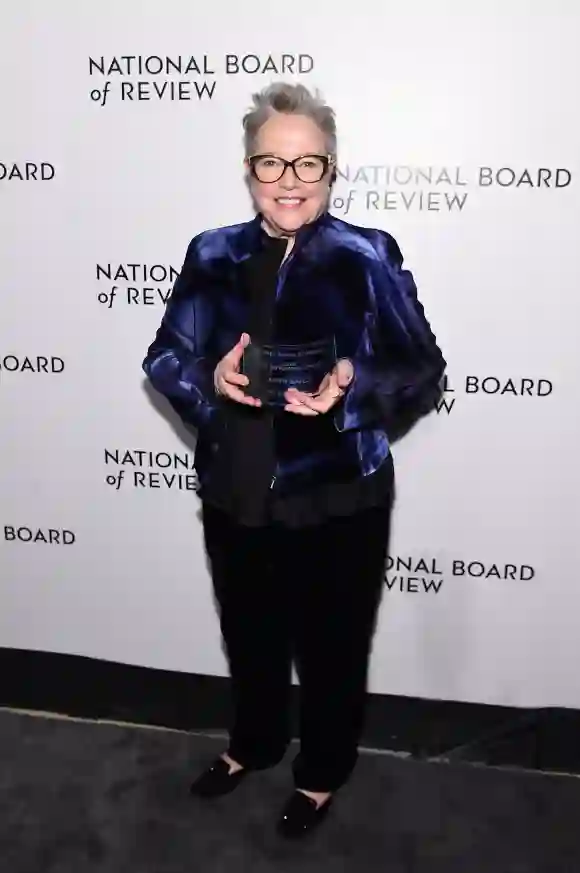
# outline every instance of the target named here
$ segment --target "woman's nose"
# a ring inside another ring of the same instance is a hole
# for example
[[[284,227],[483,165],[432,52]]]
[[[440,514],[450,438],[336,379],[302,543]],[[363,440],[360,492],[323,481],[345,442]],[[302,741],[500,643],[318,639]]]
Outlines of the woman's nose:
[[[287,166],[283,175],[279,181],[280,186],[287,190],[291,189],[296,187],[297,179],[293,169],[291,166]]]

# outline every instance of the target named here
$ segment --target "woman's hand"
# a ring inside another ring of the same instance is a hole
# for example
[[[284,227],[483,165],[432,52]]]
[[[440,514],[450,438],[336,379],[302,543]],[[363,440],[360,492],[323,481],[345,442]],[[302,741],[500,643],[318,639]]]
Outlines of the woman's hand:
[[[244,350],[250,342],[249,334],[243,333],[238,342],[220,361],[214,371],[214,387],[217,394],[235,402],[255,407],[263,405],[259,399],[245,395],[239,386],[246,386],[249,382],[248,377],[239,372],[241,362]]]
[[[292,388],[285,392],[286,405],[285,411],[304,416],[312,416],[326,413],[343,397],[347,388],[354,378],[354,368],[352,362],[347,359],[340,359],[330,373],[325,376],[318,389],[314,394],[305,393]]]

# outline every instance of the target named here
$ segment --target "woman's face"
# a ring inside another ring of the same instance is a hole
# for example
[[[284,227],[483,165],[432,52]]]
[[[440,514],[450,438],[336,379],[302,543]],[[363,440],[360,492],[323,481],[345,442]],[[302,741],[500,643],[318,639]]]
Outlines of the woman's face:
[[[329,171],[318,181],[300,181],[291,167],[286,167],[284,174],[278,181],[268,182],[260,181],[250,173],[250,187],[257,209],[262,215],[270,229],[275,235],[292,236],[304,225],[312,222],[326,209],[329,195]],[[327,156],[325,136],[315,122],[305,116],[275,113],[260,127],[256,140],[253,154],[270,156],[290,160],[300,157],[312,155]],[[313,174],[312,162],[307,162],[299,173],[305,178]],[[271,172],[273,162],[266,160],[267,172]]]

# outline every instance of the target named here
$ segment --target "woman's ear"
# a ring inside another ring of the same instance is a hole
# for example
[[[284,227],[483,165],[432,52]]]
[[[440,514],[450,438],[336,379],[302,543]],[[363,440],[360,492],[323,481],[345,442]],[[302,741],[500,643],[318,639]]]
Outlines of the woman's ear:
[[[243,162],[243,166],[244,182],[249,191],[251,189],[251,173],[249,161],[246,157]]]

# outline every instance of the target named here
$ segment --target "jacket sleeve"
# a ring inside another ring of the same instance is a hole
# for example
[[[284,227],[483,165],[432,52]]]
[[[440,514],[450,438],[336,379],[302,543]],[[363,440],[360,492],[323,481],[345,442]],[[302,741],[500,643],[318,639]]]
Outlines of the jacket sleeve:
[[[358,430],[365,427],[382,426],[389,432],[403,418],[416,419],[431,411],[441,391],[441,384],[446,364],[417,295],[417,289],[411,272],[403,268],[403,257],[395,239],[385,232],[378,231],[375,246],[377,257],[367,265],[370,303],[366,325],[358,348],[353,358],[354,377],[341,404],[336,408],[335,425],[338,431]]]
[[[182,269],[175,283],[158,330],[142,364],[142,368],[156,390],[166,397],[173,408],[185,423],[192,425],[197,429],[206,428],[214,422],[218,407],[213,384],[213,372],[218,362],[208,359],[208,341],[213,331],[215,302],[211,297],[211,283],[205,273],[199,254],[200,240],[199,236],[193,239],[189,245]]]

